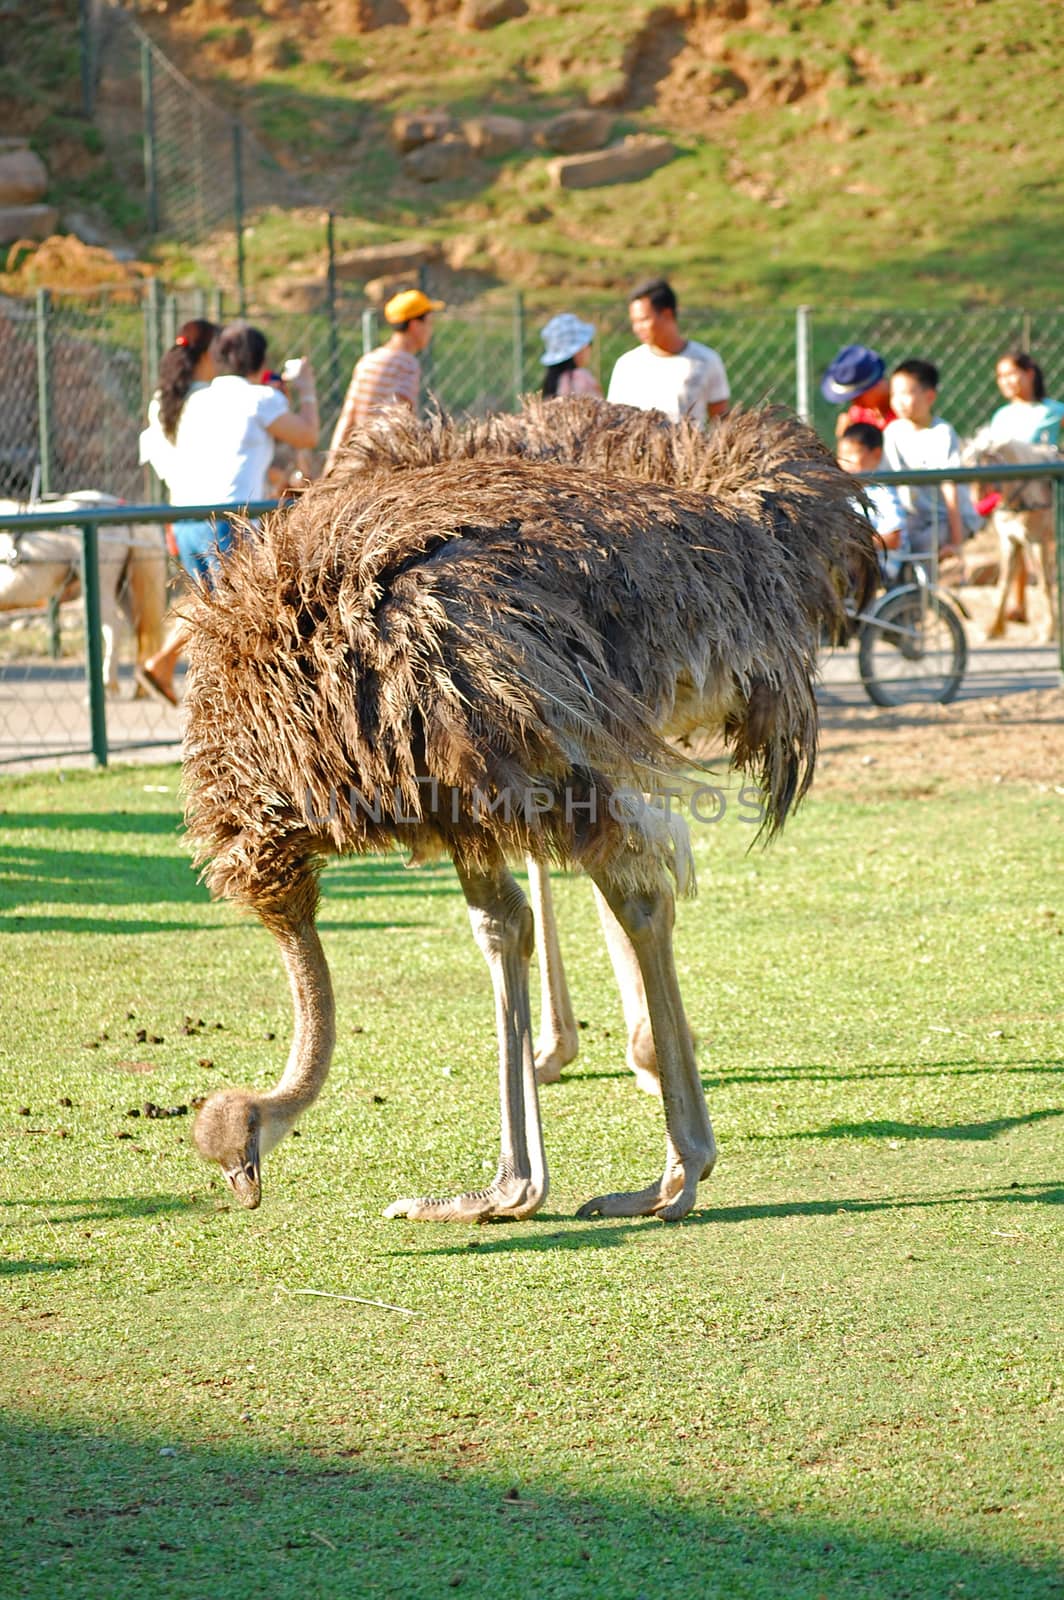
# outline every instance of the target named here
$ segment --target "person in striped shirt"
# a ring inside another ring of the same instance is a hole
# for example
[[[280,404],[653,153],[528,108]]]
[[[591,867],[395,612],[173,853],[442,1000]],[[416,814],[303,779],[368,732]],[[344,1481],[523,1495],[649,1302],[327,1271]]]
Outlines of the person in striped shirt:
[[[393,296],[384,307],[385,320],[392,330],[390,337],[383,345],[363,356],[356,364],[330,444],[325,465],[328,473],[354,429],[370,415],[392,404],[403,404],[416,409],[420,380],[420,369],[417,357],[427,346],[432,336],[432,313],[444,308],[442,302],[430,299],[419,289],[410,289]]]

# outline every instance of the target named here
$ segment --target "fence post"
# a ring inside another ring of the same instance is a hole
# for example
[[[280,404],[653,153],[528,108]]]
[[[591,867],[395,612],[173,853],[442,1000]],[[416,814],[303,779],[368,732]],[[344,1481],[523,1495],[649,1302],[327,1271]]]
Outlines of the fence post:
[[[1054,481],[1055,540],[1056,550],[1056,586],[1058,663],[1062,676],[1064,676],[1064,478],[1057,476]],[[1044,569],[1047,563],[1043,562],[1043,580],[1047,577]]]
[[[421,354],[420,360],[422,376],[421,382],[424,392],[431,397],[433,393],[434,370],[435,366],[432,343],[430,343]],[[427,270],[425,265],[421,264],[418,268],[417,275],[418,288],[425,294],[429,295]]]
[[[362,313],[362,354],[366,355],[375,347],[375,310],[371,307],[366,307]]]
[[[247,303],[246,294],[244,241],[244,210],[242,125],[238,119],[234,119],[232,125],[232,149],[234,188],[234,224],[236,239],[238,296],[241,317],[245,316]]]
[[[335,415],[339,410],[341,403],[341,388],[335,245],[335,213],[329,210],[326,219],[327,267],[326,289],[329,336],[329,371],[326,391],[329,415]]]
[[[52,492],[52,384],[51,363],[50,292],[43,288],[36,291],[36,339],[38,406],[38,447],[40,474],[40,491],[42,495]]]
[[[157,390],[161,357],[160,338],[161,316],[161,292],[158,278],[152,277],[147,280],[143,304],[144,324],[144,365],[147,393],[143,400],[142,414],[146,413],[148,404]],[[148,467],[148,496],[154,503],[162,499],[162,490],[159,478],[154,469]]]
[[[525,388],[524,365],[525,330],[525,315],[524,298],[521,291],[517,290],[514,296],[512,329],[513,349],[514,401],[515,410],[519,407],[521,398]]]
[[[224,304],[223,291],[219,288],[215,288],[211,291],[210,304],[210,319],[216,326],[221,327],[224,323]]]
[[[91,747],[96,764],[102,767],[108,764],[108,751],[103,671],[103,651],[101,630],[98,549],[98,531],[95,524],[86,523],[82,527],[81,571],[86,648],[86,672],[88,685]]]
[[[91,0],[79,0],[79,21],[82,115],[88,120],[92,120],[94,109],[94,43],[91,13]]]
[[[796,412],[804,422],[811,424],[813,415],[811,385],[812,308],[808,306],[799,306],[796,311],[795,340],[796,384]]]
[[[178,325],[178,302],[176,294],[170,293],[164,297],[162,311],[162,336],[161,345],[168,349],[175,343]]]
[[[141,67],[143,122],[143,158],[149,234],[158,233],[159,221],[156,164],[156,142],[153,63],[150,42],[144,37],[141,42]]]

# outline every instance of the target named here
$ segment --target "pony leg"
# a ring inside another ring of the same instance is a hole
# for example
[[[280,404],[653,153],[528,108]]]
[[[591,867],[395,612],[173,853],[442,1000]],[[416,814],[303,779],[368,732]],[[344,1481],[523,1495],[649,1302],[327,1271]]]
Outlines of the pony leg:
[[[131,529],[132,538],[128,568],[128,603],[135,639],[137,664],[141,666],[161,649],[163,640],[166,605],[166,565],[165,550],[157,531],[146,527]]]

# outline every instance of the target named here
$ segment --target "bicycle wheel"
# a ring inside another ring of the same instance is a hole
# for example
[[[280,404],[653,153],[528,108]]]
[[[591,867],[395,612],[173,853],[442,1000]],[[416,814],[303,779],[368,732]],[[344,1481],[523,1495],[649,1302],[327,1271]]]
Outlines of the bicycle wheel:
[[[949,603],[914,586],[887,593],[873,608],[870,618],[861,627],[858,660],[862,683],[871,701],[887,707],[913,701],[950,702],[957,694],[967,665],[967,641],[963,624]]]

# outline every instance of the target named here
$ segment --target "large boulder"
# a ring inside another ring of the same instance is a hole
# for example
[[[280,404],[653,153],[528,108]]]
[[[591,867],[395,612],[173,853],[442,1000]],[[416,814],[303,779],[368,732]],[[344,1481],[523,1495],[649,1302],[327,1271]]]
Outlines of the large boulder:
[[[477,156],[465,137],[454,134],[412,151],[403,158],[403,169],[406,174],[422,182],[457,181],[467,177],[476,170]]]
[[[434,243],[419,241],[398,241],[361,247],[344,252],[337,257],[334,265],[338,279],[361,282],[389,275],[409,274],[438,256],[438,248]]]
[[[48,173],[44,163],[25,141],[14,139],[0,140],[0,205],[7,206],[32,205],[42,200],[48,188]]]
[[[493,159],[511,154],[525,146],[528,141],[528,127],[521,119],[502,115],[486,115],[466,122],[463,126],[463,134],[474,151],[484,159]]]
[[[471,31],[483,31],[492,29],[504,21],[526,15],[529,8],[525,0],[463,0],[458,19],[460,26]]]
[[[0,244],[10,244],[20,239],[44,240],[54,234],[58,223],[58,208],[44,204],[15,206],[0,206]]]
[[[447,135],[457,131],[457,124],[447,113],[440,111],[427,111],[415,113],[399,113],[392,121],[392,138],[399,152],[405,153],[442,139]]]
[[[536,133],[536,143],[541,147],[560,154],[571,154],[599,149],[607,143],[615,118],[607,111],[580,108],[561,113],[547,121]]]
[[[634,135],[604,150],[586,154],[556,158],[548,162],[548,172],[553,186],[564,189],[582,189],[636,180],[646,176],[673,158],[675,150],[667,140],[654,136]]]

